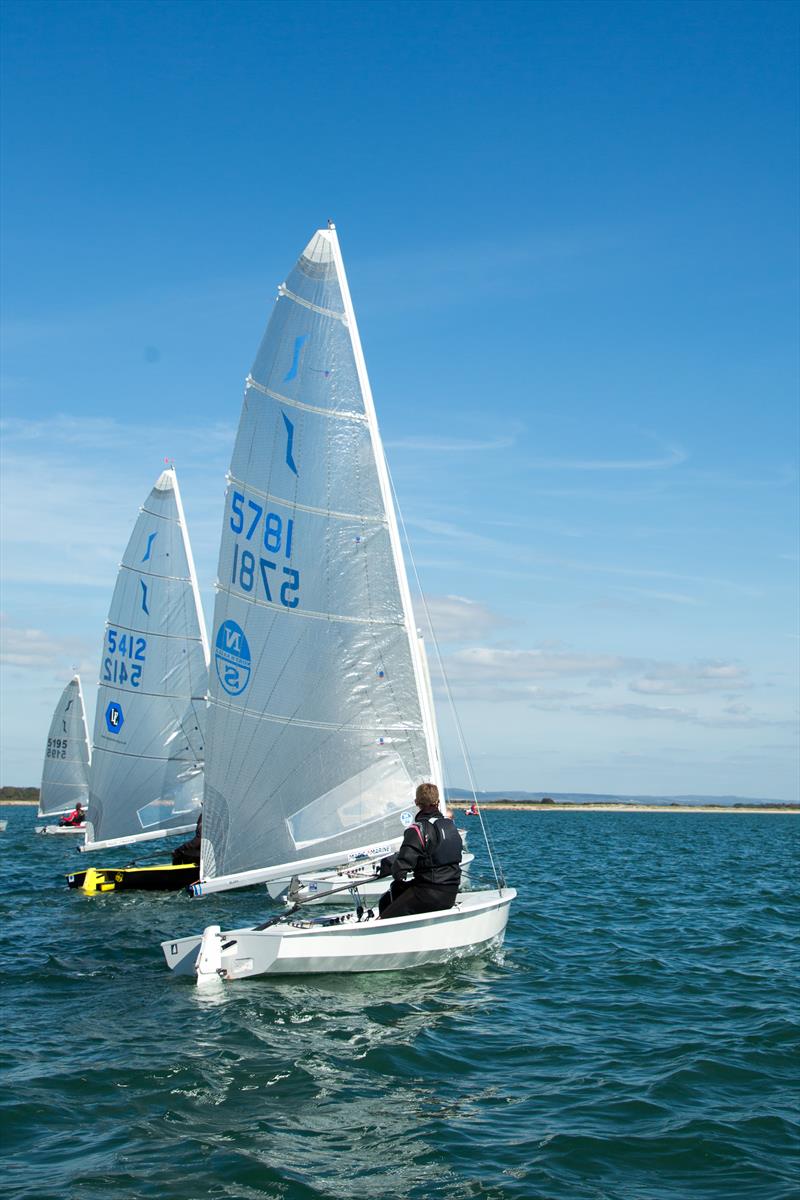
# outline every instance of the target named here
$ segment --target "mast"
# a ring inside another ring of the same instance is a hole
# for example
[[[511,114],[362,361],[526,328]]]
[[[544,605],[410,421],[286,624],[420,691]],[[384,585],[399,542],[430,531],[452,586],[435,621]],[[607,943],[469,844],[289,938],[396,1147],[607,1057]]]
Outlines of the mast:
[[[391,486],[370,383],[356,318],[335,224],[329,222],[328,229],[318,231],[330,241],[345,310],[345,323],[349,333],[365,407],[382,498],[387,518],[393,558],[400,592],[411,659],[413,665],[431,767],[434,779],[444,799],[436,729],[427,666],[423,661],[424,650],[421,646],[416,626]]]

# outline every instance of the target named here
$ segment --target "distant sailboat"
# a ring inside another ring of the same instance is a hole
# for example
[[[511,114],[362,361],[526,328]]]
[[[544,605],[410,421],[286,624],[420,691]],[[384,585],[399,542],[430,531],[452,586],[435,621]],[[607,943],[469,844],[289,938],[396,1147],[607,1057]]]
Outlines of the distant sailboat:
[[[42,819],[60,816],[73,811],[78,801],[86,809],[89,794],[88,777],[91,758],[80,677],[77,673],[65,687],[56,706],[49,730],[44,759],[37,816]],[[82,834],[86,827],[82,825],[64,826],[56,824],[37,828],[37,832],[51,834]]]
[[[208,668],[208,645],[197,580],[176,473],[172,466],[162,471],[139,514],[121,563],[104,636],[95,724],[85,851],[143,842],[194,831],[202,803],[205,744],[204,730]],[[116,886],[178,886],[198,876],[197,867],[161,866],[125,872],[97,872],[89,878],[98,891]],[[70,876],[70,886],[84,886],[86,872]],[[168,884],[155,881],[152,872],[159,870]]]
[[[335,228],[317,231],[280,292],[248,382],[230,470],[218,569],[200,882],[191,889],[199,895],[372,860],[395,850],[413,814],[414,787],[423,780],[443,784],[428,672],[414,622],[393,500],[361,346]],[[454,909],[378,922],[341,916],[335,929],[309,921],[222,932],[215,925],[199,936],[162,943],[168,965],[179,973],[236,978],[264,973],[384,970],[412,963],[436,962],[502,939],[514,890],[462,893]]]

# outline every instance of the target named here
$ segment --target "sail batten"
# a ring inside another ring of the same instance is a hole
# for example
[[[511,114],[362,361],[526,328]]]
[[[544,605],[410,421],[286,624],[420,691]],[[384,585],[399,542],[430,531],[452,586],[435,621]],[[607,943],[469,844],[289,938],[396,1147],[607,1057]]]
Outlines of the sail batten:
[[[249,375],[246,381],[246,388],[252,388],[273,399],[283,405],[287,405],[300,410],[319,414],[334,419],[353,421],[363,423],[367,422],[366,414],[344,410],[335,410],[322,408],[314,405],[308,404],[296,399],[287,397],[260,384]]]
[[[139,514],[120,566],[105,632],[99,684],[85,849],[96,849],[182,832],[190,820],[196,821],[202,799],[208,654],[204,620],[175,469],[162,471]]]
[[[438,755],[433,753],[426,687],[381,443],[336,234],[332,229],[317,231],[281,288],[247,382],[228,478],[215,601],[201,876],[208,880],[273,869],[275,864],[307,865],[320,847],[341,857],[358,845],[397,839],[410,818],[414,785],[437,776]]]
[[[291,301],[321,315],[346,323],[346,313],[324,308],[292,292],[284,285],[280,285],[278,290],[280,296],[288,298]]]

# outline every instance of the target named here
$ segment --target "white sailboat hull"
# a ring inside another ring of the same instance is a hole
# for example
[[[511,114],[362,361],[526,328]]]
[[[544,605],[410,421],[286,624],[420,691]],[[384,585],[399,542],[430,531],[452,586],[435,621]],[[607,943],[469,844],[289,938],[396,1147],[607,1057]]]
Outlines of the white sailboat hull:
[[[48,824],[43,826],[36,826],[36,834],[59,835],[83,835],[86,827],[85,824],[78,826],[64,826]]]
[[[462,893],[452,909],[385,920],[373,918],[357,922],[354,913],[341,916],[337,925],[322,924],[323,919],[289,922],[260,931],[254,928],[218,932],[210,926],[204,947],[203,961],[218,961],[217,973],[224,981],[263,975],[275,975],[378,972],[442,963],[477,953],[502,942],[515,889]],[[203,936],[196,936],[161,943],[166,963],[176,974],[198,978],[197,967]],[[211,939],[220,939],[215,947],[208,947]]]
[[[289,895],[291,880],[271,880],[266,886],[271,899],[285,899],[288,904],[299,898],[305,904],[337,903],[352,904],[351,888],[356,888],[360,897],[369,903],[376,903],[389,888],[391,877],[377,877],[374,870],[375,864],[367,863],[343,872],[314,872],[299,876],[299,891]],[[466,871],[474,860],[474,854],[463,854],[461,862],[462,870]]]

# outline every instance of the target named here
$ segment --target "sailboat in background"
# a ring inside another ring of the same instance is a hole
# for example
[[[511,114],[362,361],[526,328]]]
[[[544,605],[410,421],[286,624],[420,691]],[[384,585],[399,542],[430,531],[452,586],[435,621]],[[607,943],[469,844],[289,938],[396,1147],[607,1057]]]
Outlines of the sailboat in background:
[[[86,809],[89,793],[88,779],[91,757],[80,676],[75,674],[63,691],[54,712],[49,730],[44,758],[37,817],[46,818],[61,816],[73,810],[78,802]],[[37,834],[83,834],[85,825],[55,825],[37,826]]]
[[[246,388],[226,495],[215,607],[200,882],[191,889],[199,895],[370,861],[392,852],[414,815],[410,806],[417,783],[431,780],[444,790],[430,685],[414,618],[386,464],[336,231],[332,226],[315,233],[280,292]],[[275,918],[267,926],[224,933],[215,925],[199,936],[162,943],[168,965],[180,974],[233,979],[262,973],[385,970],[411,963],[435,962],[502,939],[513,889],[462,894],[454,909],[378,922],[346,914],[331,924]]]
[[[178,481],[173,466],[162,471],[139,513],[119,570],[104,637],[94,733],[85,851],[135,844],[194,831],[202,804],[205,714],[209,656],[206,629]],[[69,876],[69,885],[89,891],[136,887],[176,888],[198,877],[197,865],[160,866],[79,872]]]

